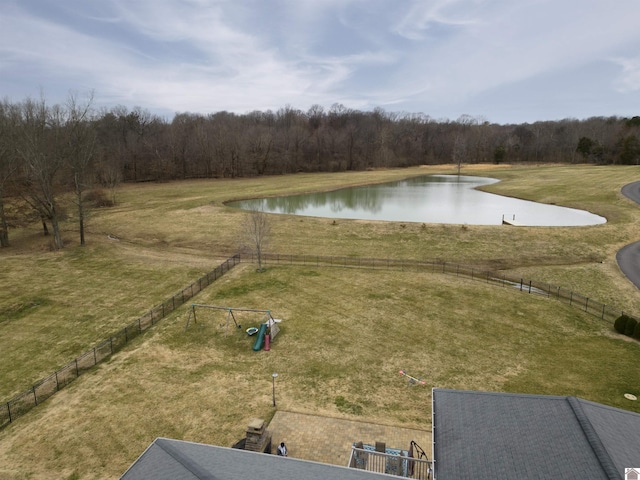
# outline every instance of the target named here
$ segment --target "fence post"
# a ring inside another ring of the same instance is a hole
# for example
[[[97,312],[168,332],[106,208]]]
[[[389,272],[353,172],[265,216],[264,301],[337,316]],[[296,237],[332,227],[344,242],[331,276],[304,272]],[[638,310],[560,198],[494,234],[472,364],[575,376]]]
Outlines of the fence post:
[[[377,259],[381,261],[376,264],[376,258],[362,260],[359,256],[356,262],[348,264],[362,268],[366,268],[370,261],[371,267],[375,269],[377,264],[383,269],[386,262],[387,269],[391,269],[391,262],[396,269],[399,263],[401,271],[411,271],[411,261],[403,259],[391,261],[391,258],[381,259]],[[232,266],[241,262],[240,256],[236,255],[222,264],[212,272],[215,280],[218,276],[222,276],[225,270],[230,270]],[[446,274],[446,262],[434,261],[419,261],[415,264],[417,271],[425,270],[431,265],[434,272],[437,271],[438,263],[442,263],[442,272]],[[332,266],[338,266],[340,262],[339,257],[328,256],[322,257],[323,265],[328,263]],[[186,302],[185,295],[185,289],[183,289],[180,294],[174,295],[171,300],[174,311],[176,307],[176,296],[182,294],[182,304]],[[33,396],[35,405],[38,405],[37,389],[40,384],[31,386],[31,392]],[[58,391],[65,386],[61,384],[58,371],[55,371],[56,389]],[[487,283],[491,283],[492,280],[499,281],[499,277],[491,277],[491,272],[485,272]],[[607,304],[601,304],[601,318],[603,321],[607,313]],[[6,403],[9,421],[12,422],[11,401]],[[114,354],[114,337],[109,337],[110,354]],[[580,295],[580,298],[585,298],[585,304],[584,308],[585,312],[589,313],[589,298]],[[77,357],[74,361],[76,377],[79,377],[79,362]],[[307,255],[296,256],[295,262],[302,261],[305,266]],[[162,310],[160,318],[164,318],[169,307],[162,303]],[[97,348],[93,348],[94,365],[98,364],[97,353]],[[124,327],[125,343],[129,342],[128,333],[128,327]],[[343,256],[342,264],[346,267],[351,258]],[[561,299],[561,286],[555,287],[558,299]],[[142,333],[142,325],[141,321],[143,316],[138,319],[138,328],[140,333]],[[570,291],[569,300],[569,304],[572,305],[574,292]],[[460,265],[456,263],[456,276],[460,276]],[[154,308],[150,312],[152,326],[154,323]],[[528,292],[532,293],[532,280],[529,280]],[[520,286],[520,291],[524,290],[524,281],[521,277]],[[503,286],[507,284],[506,275],[503,274],[502,282]],[[548,284],[547,296],[551,295],[552,286]],[[201,278],[197,280],[201,292],[203,279]],[[319,266],[320,260],[320,256],[316,255],[316,266]],[[471,268],[471,278],[475,280],[475,273],[473,268]],[[194,282],[190,285],[192,297],[194,294]],[[293,255],[289,255],[290,263],[294,262]],[[509,285],[517,286],[517,281],[512,283],[510,279]],[[279,265],[280,261],[279,253],[276,258]],[[594,315],[598,308],[594,305]],[[68,367],[72,367],[69,363],[65,368],[65,372]],[[311,266],[313,263],[313,259],[309,258]],[[615,315],[617,311],[613,310],[611,314]],[[207,282],[209,282],[209,274],[207,274]],[[30,391],[26,391],[25,394],[28,395]],[[286,255],[282,260],[286,260]],[[463,272],[462,275],[468,275]],[[621,314],[625,314],[622,310]]]

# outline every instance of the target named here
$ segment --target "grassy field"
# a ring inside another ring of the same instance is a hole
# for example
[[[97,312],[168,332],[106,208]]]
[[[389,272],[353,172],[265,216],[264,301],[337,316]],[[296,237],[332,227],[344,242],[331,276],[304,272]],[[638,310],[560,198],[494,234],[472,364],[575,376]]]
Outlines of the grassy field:
[[[430,386],[575,395],[599,402],[640,411],[621,396],[627,392],[639,395],[637,379],[640,345],[614,333],[611,326],[556,301],[444,275],[311,267],[273,266],[259,275],[250,264],[242,264],[196,297],[199,303],[271,310],[282,321],[282,332],[270,352],[252,352],[251,341],[238,329],[225,336],[223,313],[199,315],[199,324],[184,332],[188,309],[183,308],[136,341],[0,433],[0,478],[117,478],[157,435],[228,446],[240,438],[251,417],[271,417],[271,372],[278,371],[278,408],[429,429]],[[451,166],[401,170],[122,186],[118,192],[118,207],[95,211],[89,223],[89,246],[77,247],[72,218],[65,226],[66,250],[51,253],[36,227],[11,233],[14,247],[0,251],[0,373],[0,397],[8,399],[129,323],[243,247],[237,239],[245,213],[223,206],[230,199],[329,189],[429,173],[452,173]],[[269,252],[445,260],[495,269],[565,287],[630,312],[640,312],[638,292],[616,268],[615,251],[636,239],[640,208],[619,194],[620,187],[640,177],[637,167],[552,166],[490,168],[469,166],[464,173],[491,176],[505,180],[490,187],[493,192],[590,210],[608,218],[607,224],[591,227],[527,228],[397,224],[383,222],[337,221],[281,215],[274,216]],[[396,372],[402,368],[427,380],[427,388],[410,388]],[[243,314],[244,328],[260,321],[257,315]]]

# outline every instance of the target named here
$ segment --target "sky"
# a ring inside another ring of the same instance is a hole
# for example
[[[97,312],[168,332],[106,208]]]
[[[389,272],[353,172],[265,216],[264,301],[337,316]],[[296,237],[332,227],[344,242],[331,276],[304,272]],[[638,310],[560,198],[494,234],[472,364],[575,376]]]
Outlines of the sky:
[[[640,114],[640,0],[121,0],[0,0],[0,97],[16,102],[43,95],[49,104],[65,103],[71,94],[83,99],[92,92],[94,107],[140,107],[169,120],[177,113],[195,113],[273,111],[286,107],[307,111],[314,104],[328,109],[336,103],[361,112],[381,108],[389,112],[421,113],[437,120],[455,121],[464,115],[500,124],[608,116],[632,117]]]

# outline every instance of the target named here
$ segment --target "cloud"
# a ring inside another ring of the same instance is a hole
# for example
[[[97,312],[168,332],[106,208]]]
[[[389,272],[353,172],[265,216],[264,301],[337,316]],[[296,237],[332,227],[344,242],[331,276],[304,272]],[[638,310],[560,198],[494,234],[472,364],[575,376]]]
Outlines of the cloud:
[[[482,104],[482,98],[499,98],[500,90],[508,91],[511,100],[530,95],[522,88],[536,89],[535,97],[544,98],[548,83],[535,83],[538,78],[572,79],[578,72],[593,72],[596,65],[613,62],[622,69],[617,78],[608,68],[609,82],[584,76],[582,92],[596,92],[602,105],[611,100],[612,115],[630,107],[629,94],[638,102],[638,64],[640,3],[635,0],[619,0],[614,7],[597,0],[409,0],[401,2],[382,0],[143,0],[120,0],[47,2],[43,0],[9,1],[0,18],[0,89],[18,99],[43,87],[48,97],[63,97],[67,90],[94,89],[97,102],[140,106],[170,114],[177,111],[205,112],[224,110],[240,112],[278,108],[287,104],[303,109],[316,103],[326,106],[339,102],[351,108],[391,107],[457,118],[471,106],[490,119],[496,111],[494,104]],[[570,82],[559,81],[571,99]]]
[[[622,67],[622,71],[619,77],[615,80],[614,84],[617,90],[622,93],[636,92],[640,90],[640,57],[636,57],[634,58],[622,58],[614,59],[614,63],[615,63]]]
[[[475,24],[478,20],[476,11],[479,2],[470,2],[466,0],[418,0],[411,3],[409,7],[391,29],[394,33],[412,40],[421,41],[440,34],[444,31]]]
[[[491,7],[485,2],[465,2],[440,0],[424,11],[422,16],[412,14],[396,30],[416,40],[411,51],[407,53],[401,77],[408,78],[412,72],[416,85],[424,79],[430,79],[430,85],[424,94],[436,96],[446,102],[471,96],[487,90],[558,71],[570,71],[591,62],[603,61],[613,51],[632,41],[637,47],[639,38],[633,10],[640,15],[639,5],[627,3],[630,8],[621,19],[618,12],[626,9],[592,2],[548,1],[491,2]],[[616,25],[605,29],[602,25]]]

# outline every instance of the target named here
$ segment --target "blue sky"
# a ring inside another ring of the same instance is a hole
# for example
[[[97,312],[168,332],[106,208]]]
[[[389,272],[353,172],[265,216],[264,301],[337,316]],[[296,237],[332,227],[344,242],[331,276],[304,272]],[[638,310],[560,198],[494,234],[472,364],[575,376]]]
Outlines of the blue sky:
[[[82,94],[93,90],[96,107],[138,106],[169,119],[177,112],[207,113],[225,110],[244,114],[253,110],[276,110],[287,105],[305,111],[315,103],[328,108],[335,102],[359,111],[380,107],[389,112],[423,113],[433,118],[455,120],[465,114],[498,123],[529,123],[539,120],[640,115],[640,0],[359,0],[0,0],[0,96],[16,102],[43,93],[49,103],[64,103],[70,92]]]

